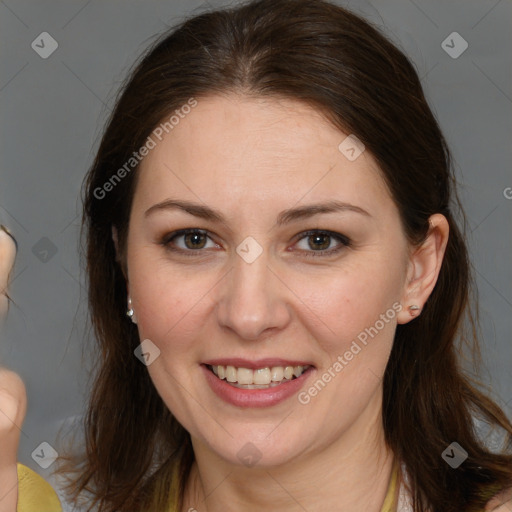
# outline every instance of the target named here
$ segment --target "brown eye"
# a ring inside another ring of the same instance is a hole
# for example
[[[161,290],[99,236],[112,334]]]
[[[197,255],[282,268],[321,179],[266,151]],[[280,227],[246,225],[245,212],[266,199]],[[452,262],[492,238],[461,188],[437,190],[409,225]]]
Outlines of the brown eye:
[[[331,255],[340,251],[344,248],[350,246],[350,239],[343,235],[327,231],[314,230],[302,233],[302,237],[298,240],[301,241],[306,240],[306,246],[299,249],[304,252],[308,256],[318,257]],[[334,238],[339,244],[333,248],[330,248]]]
[[[193,233],[188,233],[184,235],[185,246],[190,249],[199,249],[204,247],[207,237],[203,233],[195,232]]]
[[[313,235],[308,235],[308,243],[310,248],[324,250],[328,249],[331,242],[331,238],[329,235],[321,234],[317,234]]]
[[[197,229],[187,229],[183,230],[177,231],[165,236],[160,243],[168,250],[178,252],[189,255],[196,255],[194,254],[189,254],[195,252],[199,255],[201,249],[218,247],[219,246],[212,241],[212,245],[209,247],[206,246],[209,238],[211,240],[206,231],[204,231]]]

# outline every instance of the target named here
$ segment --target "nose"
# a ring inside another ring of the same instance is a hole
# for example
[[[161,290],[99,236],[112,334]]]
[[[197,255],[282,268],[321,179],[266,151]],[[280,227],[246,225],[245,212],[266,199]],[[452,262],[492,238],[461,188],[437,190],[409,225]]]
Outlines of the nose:
[[[285,328],[290,321],[291,317],[289,299],[292,293],[278,276],[278,272],[270,267],[266,250],[252,263],[247,262],[237,254],[234,255],[234,267],[222,281],[219,291],[220,295],[217,306],[217,317],[220,325],[233,331],[239,339],[250,340],[258,340],[265,336]]]

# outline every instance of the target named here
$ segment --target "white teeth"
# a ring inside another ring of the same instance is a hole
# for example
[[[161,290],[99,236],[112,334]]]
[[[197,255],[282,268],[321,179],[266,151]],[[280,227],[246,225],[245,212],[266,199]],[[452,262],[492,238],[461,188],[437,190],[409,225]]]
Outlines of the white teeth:
[[[233,366],[227,366],[225,370],[225,377],[228,382],[236,382],[237,380],[237,371],[235,367]]]
[[[246,368],[238,368],[231,366],[214,365],[210,367],[213,372],[219,379],[223,379],[237,387],[248,389],[262,389],[275,386],[288,381],[292,380],[294,376],[297,378],[301,376],[303,372],[309,368],[309,365],[303,366],[278,366],[270,368],[269,367],[259,368],[254,370]]]
[[[284,371],[283,367],[272,367],[271,372],[271,380],[275,382],[280,382],[284,377]]]
[[[253,371],[253,380],[254,384],[265,385],[266,385],[270,384],[271,380],[270,369],[268,368],[261,368],[263,369],[258,369]],[[241,383],[240,380],[239,383]]]
[[[297,366],[293,368],[293,374],[296,376],[294,377],[299,377],[302,373],[304,368],[303,366]]]
[[[245,368],[238,368],[237,373],[237,379],[236,379],[239,384],[253,384],[253,374],[254,374],[253,370]]]
[[[255,384],[243,385],[236,383],[231,383],[229,384],[237,388],[244,389],[266,389],[270,387],[275,387],[280,385],[281,383],[272,382],[268,385],[261,385]],[[289,382],[287,381],[285,380],[285,382]]]

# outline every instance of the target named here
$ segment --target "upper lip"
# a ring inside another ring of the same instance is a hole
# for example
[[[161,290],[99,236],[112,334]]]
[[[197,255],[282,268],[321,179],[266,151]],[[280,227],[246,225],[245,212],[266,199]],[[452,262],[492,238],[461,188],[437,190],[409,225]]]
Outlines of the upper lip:
[[[279,358],[267,358],[255,360],[250,360],[242,358],[219,358],[217,359],[212,359],[204,362],[205,365],[218,366],[233,366],[239,368],[257,369],[260,368],[283,366],[281,367],[292,366],[313,366],[311,362],[292,360],[287,360]]]

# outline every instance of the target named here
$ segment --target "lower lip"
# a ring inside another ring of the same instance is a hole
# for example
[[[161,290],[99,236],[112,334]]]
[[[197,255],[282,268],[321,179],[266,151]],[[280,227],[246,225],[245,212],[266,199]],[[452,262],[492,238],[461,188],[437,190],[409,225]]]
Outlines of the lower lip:
[[[256,408],[273,406],[285,400],[298,392],[313,371],[314,367],[310,367],[297,378],[274,387],[270,387],[266,389],[243,389],[232,386],[224,380],[219,379],[212,371],[202,364],[201,366],[207,381],[211,388],[221,399],[230,404],[240,407],[247,408],[252,407]]]

